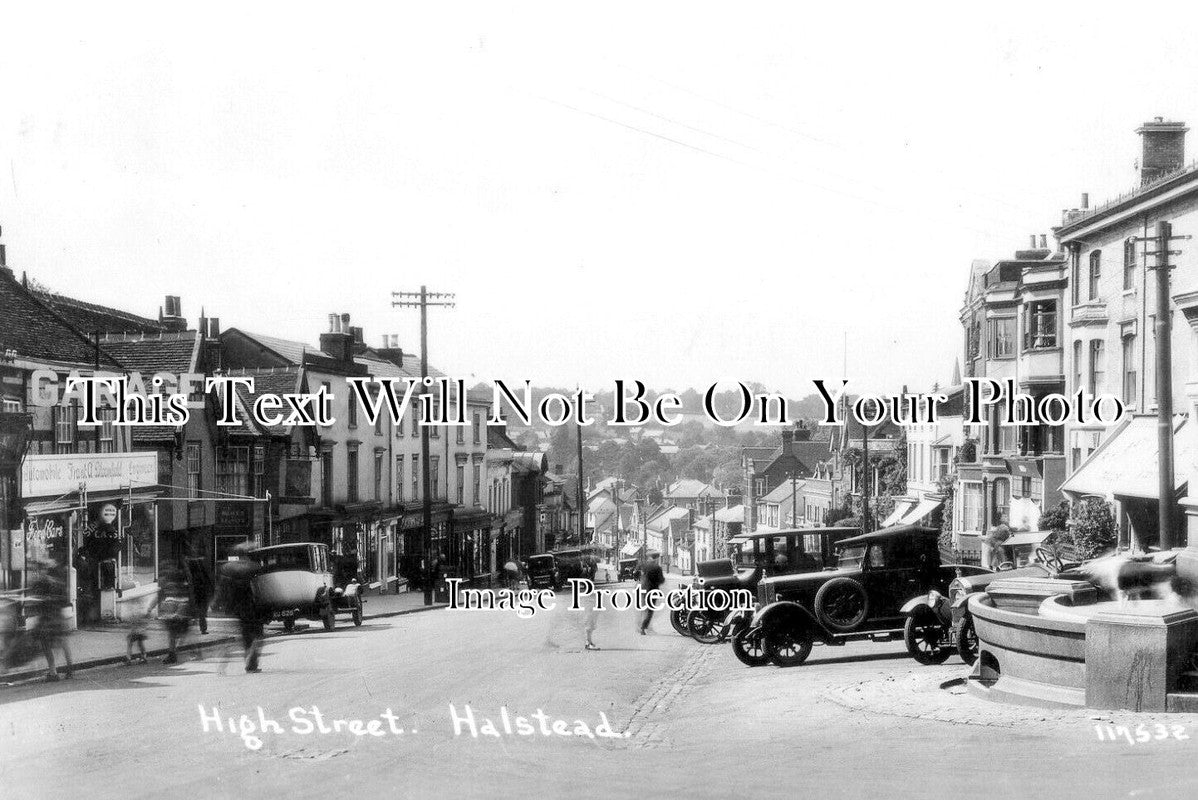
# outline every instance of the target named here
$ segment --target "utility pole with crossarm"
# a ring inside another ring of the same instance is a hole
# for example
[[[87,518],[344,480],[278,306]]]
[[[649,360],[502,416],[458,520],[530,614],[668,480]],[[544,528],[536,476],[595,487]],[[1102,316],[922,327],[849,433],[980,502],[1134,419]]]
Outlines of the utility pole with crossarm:
[[[424,567],[424,604],[428,606],[433,604],[433,579],[431,557],[431,530],[432,504],[430,470],[430,443],[428,426],[420,424],[422,484],[422,555]],[[420,308],[421,348],[421,383],[419,389],[421,396],[427,392],[429,378],[427,332],[427,310],[429,306],[455,308],[455,293],[430,293],[423,284],[418,292],[392,292],[392,307]]]

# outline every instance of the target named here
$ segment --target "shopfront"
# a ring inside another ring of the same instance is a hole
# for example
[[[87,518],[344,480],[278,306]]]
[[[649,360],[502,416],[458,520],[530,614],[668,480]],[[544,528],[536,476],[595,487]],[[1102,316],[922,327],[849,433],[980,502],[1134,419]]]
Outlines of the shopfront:
[[[61,568],[68,578],[75,622],[126,618],[142,612],[157,592],[159,553],[157,459],[155,452],[110,454],[27,456],[22,463],[19,504],[23,520],[20,528],[3,532],[4,570],[13,588],[26,587],[38,569]]]

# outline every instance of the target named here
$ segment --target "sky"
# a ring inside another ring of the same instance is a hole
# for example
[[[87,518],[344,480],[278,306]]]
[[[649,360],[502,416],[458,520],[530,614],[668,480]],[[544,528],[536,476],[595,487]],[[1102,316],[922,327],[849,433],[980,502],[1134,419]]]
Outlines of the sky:
[[[798,4],[634,3],[363,4],[207,4],[176,10],[166,4],[7,8],[0,62],[0,218],[10,266],[61,292],[154,317],[165,295],[178,295],[192,324],[202,309],[228,326],[316,343],[330,313],[348,313],[372,345],[394,332],[407,352],[419,351],[418,313],[391,307],[392,291],[456,292],[456,307],[430,310],[430,359],[453,376],[608,389],[615,378],[638,378],[657,388],[705,387],[720,379],[756,381],[798,397],[812,392],[812,379],[848,377],[851,390],[925,390],[948,381],[963,343],[958,316],[971,259],[1000,259],[1051,228],[1088,191],[1094,203],[1135,186],[1139,123],[1157,116],[1198,123],[1198,53],[1189,34],[1197,11],[1180,4],[1133,17],[1103,14],[1092,4],[863,4],[817,9]],[[1162,33],[1137,27],[1136,19],[1172,19]]]

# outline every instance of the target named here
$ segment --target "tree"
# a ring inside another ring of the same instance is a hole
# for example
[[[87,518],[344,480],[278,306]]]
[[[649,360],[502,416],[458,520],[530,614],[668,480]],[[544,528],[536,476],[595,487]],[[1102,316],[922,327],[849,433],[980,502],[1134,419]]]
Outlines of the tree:
[[[1072,527],[1073,540],[1079,559],[1084,560],[1092,558],[1116,546],[1116,536],[1114,518],[1110,506],[1105,500],[1095,497],[1089,497],[1082,500],[1077,506]]]

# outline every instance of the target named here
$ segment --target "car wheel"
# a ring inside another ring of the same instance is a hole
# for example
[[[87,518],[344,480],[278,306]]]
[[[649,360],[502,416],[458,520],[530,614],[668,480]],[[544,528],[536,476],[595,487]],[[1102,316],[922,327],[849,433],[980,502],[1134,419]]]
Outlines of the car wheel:
[[[957,651],[964,663],[971,666],[976,662],[978,655],[978,640],[972,619],[967,617],[957,629],[955,640]]]
[[[356,600],[352,613],[352,621],[355,626],[361,626],[363,619],[363,604],[361,599],[359,596]]]
[[[295,623],[294,617],[287,617],[282,620],[283,628],[284,633],[290,634],[294,631]]]
[[[760,629],[747,628],[738,632],[732,639],[732,649],[737,659],[747,666],[752,667],[764,666],[769,663],[770,658],[765,649],[763,633]]]
[[[687,612],[683,610],[672,610],[669,614],[671,625],[678,634],[684,636],[690,636],[690,632],[687,626]]]
[[[810,631],[804,628],[783,628],[769,633],[764,639],[764,648],[770,661],[781,667],[791,667],[800,665],[806,661],[812,649],[813,643]]]
[[[911,656],[919,663],[925,665],[941,664],[947,659],[951,652],[948,646],[949,635],[944,625],[926,617],[911,616],[906,621],[904,628],[904,642]]]
[[[847,577],[839,577],[826,582],[817,592],[814,601],[815,612],[819,622],[832,631],[844,633],[853,631],[867,619],[869,608],[868,596],[860,581]]]
[[[702,644],[714,644],[720,641],[720,634],[723,626],[720,620],[708,612],[700,611],[692,611],[686,617],[686,627],[691,637]]]

